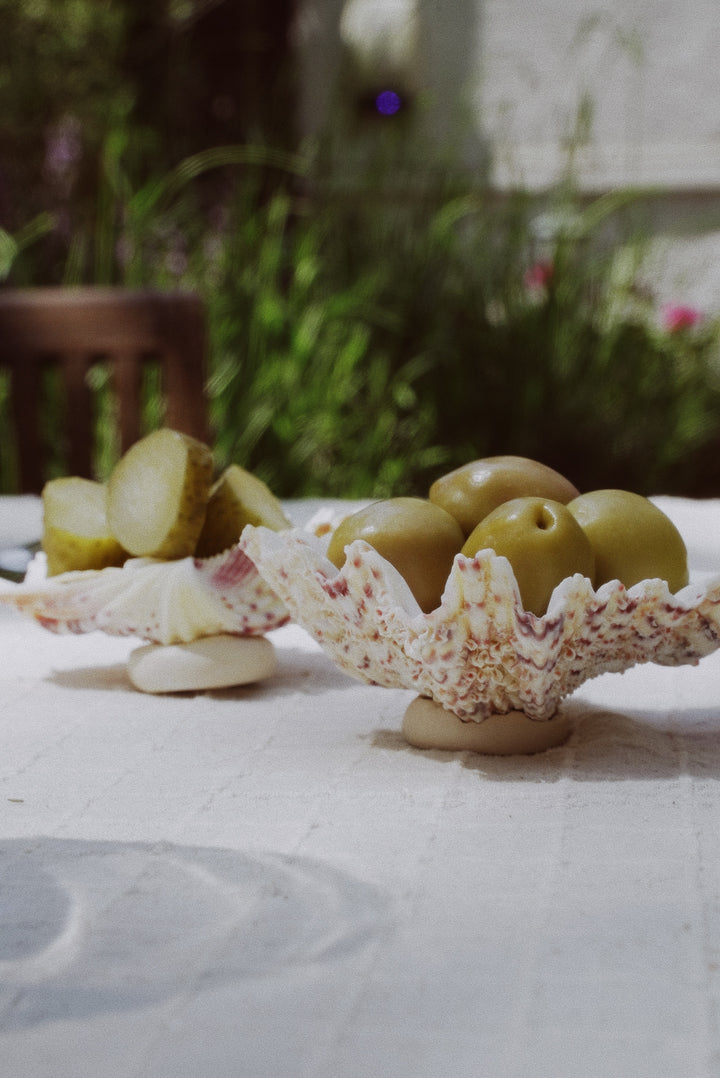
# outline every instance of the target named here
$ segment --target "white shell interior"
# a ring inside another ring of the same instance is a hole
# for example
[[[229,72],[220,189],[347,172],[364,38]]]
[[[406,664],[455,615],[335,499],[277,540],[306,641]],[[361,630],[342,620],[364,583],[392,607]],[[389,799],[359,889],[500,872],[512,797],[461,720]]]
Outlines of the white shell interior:
[[[96,630],[119,636],[133,635],[158,644],[185,643],[215,634],[260,635],[288,621],[288,612],[245,554],[237,546],[209,559],[186,558],[173,561],[130,559],[123,567],[61,574],[36,583],[29,582],[0,592],[0,600],[33,617],[47,629],[60,633],[84,633]]]

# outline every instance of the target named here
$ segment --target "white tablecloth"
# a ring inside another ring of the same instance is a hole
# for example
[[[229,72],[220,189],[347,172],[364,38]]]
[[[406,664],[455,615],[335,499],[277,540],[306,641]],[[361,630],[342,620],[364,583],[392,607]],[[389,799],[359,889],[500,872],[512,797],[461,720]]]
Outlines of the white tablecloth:
[[[411,750],[398,735],[403,712],[413,693],[364,686],[340,673],[299,627],[273,632],[279,671],[262,685],[195,695],[151,697],[130,688],[124,661],[137,642],[102,636],[55,636],[15,614],[3,613],[0,627],[0,1072],[12,1078],[602,1078],[718,1078],[720,1062],[720,651],[693,668],[643,667],[591,681],[568,701],[577,726],[567,746],[536,757],[499,758]],[[686,534],[694,570],[720,569],[720,502],[662,501]]]

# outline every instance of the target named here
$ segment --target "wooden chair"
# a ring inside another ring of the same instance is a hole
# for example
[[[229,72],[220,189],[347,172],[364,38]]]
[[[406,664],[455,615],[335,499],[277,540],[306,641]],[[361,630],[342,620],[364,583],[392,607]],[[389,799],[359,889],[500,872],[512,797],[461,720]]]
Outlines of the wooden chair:
[[[205,391],[206,363],[206,328],[203,302],[195,293],[175,293],[95,287],[70,288],[0,289],[0,367],[9,373],[11,429],[0,431],[1,438],[13,437],[19,490],[24,493],[39,493],[46,479],[49,450],[43,415],[43,381],[49,368],[58,372],[63,402],[62,440],[66,447],[65,474],[92,477],[95,423],[90,371],[99,361],[108,364],[121,453],[143,434],[141,388],[147,361],[154,361],[159,369],[165,424],[205,441],[210,441]]]

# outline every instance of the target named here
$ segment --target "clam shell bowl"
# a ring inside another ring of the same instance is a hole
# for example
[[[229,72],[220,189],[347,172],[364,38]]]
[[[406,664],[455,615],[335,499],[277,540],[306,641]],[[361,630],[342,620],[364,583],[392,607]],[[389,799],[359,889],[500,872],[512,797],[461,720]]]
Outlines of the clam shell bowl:
[[[64,573],[35,583],[28,582],[0,591],[0,603],[8,605],[33,618],[45,628],[57,633],[87,633],[97,629],[114,636],[136,636],[156,644],[189,643],[198,638],[226,633],[241,636],[260,636],[289,620],[287,609],[258,573],[256,567],[237,546],[206,560],[192,557],[169,561],[135,558],[118,567]]]
[[[646,580],[628,589],[616,580],[594,590],[589,580],[579,575],[566,579],[555,589],[546,614],[540,618],[524,609],[509,561],[486,549],[470,559],[459,554],[455,558],[439,608],[424,615],[399,573],[369,545],[358,539],[347,547],[345,564],[339,571],[325,556],[327,541],[296,528],[281,532],[247,526],[240,545],[297,623],[304,627],[344,671],[366,682],[388,687],[412,689],[466,722],[476,722],[515,712],[537,721],[552,720],[561,701],[587,680],[605,672],[619,672],[641,662],[668,665],[694,664],[720,646],[720,577],[689,586],[672,596],[663,580]]]

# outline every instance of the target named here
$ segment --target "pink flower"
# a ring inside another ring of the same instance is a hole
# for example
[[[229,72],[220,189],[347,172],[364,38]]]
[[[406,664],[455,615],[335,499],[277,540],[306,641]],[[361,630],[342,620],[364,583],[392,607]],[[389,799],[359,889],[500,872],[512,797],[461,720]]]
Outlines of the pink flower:
[[[702,321],[703,315],[700,310],[690,305],[667,303],[662,307],[661,316],[663,328],[670,333],[675,333],[695,327]]]
[[[531,291],[536,291],[545,290],[550,284],[552,280],[554,272],[553,264],[548,260],[541,260],[529,266],[524,275],[524,283],[526,288]]]

